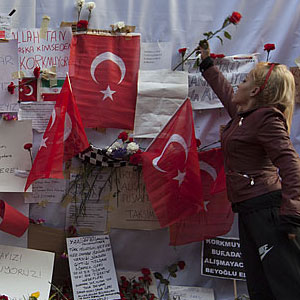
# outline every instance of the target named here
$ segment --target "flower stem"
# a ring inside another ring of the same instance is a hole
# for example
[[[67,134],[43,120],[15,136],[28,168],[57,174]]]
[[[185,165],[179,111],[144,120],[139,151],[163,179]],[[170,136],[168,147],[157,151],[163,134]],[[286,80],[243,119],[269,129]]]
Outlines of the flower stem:
[[[188,58],[194,53],[198,50],[199,50],[199,49],[198,45],[190,54],[177,65],[173,68],[173,72],[174,71],[180,66],[183,65],[185,61],[187,61]]]

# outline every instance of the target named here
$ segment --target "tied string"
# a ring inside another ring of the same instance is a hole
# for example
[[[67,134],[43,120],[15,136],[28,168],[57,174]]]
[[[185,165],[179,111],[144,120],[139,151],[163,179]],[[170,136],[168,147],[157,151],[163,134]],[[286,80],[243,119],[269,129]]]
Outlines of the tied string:
[[[271,66],[266,76],[264,83],[260,86],[259,91],[259,92],[263,91],[263,90],[266,86],[267,84],[272,71],[274,69],[275,65],[279,65],[275,63],[269,63],[270,66],[271,64]]]

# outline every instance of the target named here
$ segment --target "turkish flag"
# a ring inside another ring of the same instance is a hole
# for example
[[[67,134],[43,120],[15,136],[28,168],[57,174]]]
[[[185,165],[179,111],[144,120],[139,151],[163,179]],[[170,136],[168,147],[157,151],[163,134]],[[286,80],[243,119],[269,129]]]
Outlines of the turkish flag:
[[[58,96],[57,100],[36,156],[32,167],[26,182],[25,191],[35,180],[43,178],[54,178],[63,179],[63,162],[69,159],[88,148],[89,145],[76,104],[71,89],[70,84],[68,79],[66,79],[62,88],[61,92]]]
[[[133,129],[136,103],[140,48],[140,35],[120,36],[108,36],[80,34],[73,36],[71,45],[69,66],[70,74],[74,95],[83,121],[84,127],[97,128],[95,127],[110,128]]]
[[[233,221],[234,215],[232,211],[230,202],[228,200],[225,188],[216,187],[216,190],[212,190],[217,180],[223,184],[225,180],[224,168],[222,152],[220,148],[217,148],[206,151],[199,152],[199,161],[201,172],[201,176],[203,188],[204,210],[192,216],[174,224],[170,228],[170,245],[181,245],[193,242],[201,241],[210,238],[223,235],[230,231]],[[217,189],[221,191],[216,192]]]
[[[19,101],[23,102],[28,101],[37,101],[37,79],[33,78],[24,78],[20,81],[19,82]]]
[[[143,175],[148,195],[161,226],[162,227],[168,226],[200,211],[203,207],[202,189],[199,166],[192,111],[190,100],[186,99],[182,105],[144,153],[142,154],[143,164]]]

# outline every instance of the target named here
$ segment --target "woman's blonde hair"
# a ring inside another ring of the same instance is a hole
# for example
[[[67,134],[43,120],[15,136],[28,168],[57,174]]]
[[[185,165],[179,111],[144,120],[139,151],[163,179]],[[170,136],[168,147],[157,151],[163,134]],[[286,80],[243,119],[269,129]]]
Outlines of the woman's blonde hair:
[[[287,122],[288,128],[289,133],[290,131],[294,109],[295,93],[295,83],[293,74],[288,70],[287,66],[280,64],[276,64],[272,67],[272,63],[260,62],[256,66],[251,72],[253,80],[255,85],[261,87],[260,92],[255,96],[256,100],[256,105],[261,106],[274,106],[281,110],[285,116]],[[270,71],[271,66],[272,70]],[[265,77],[269,76],[269,78]]]

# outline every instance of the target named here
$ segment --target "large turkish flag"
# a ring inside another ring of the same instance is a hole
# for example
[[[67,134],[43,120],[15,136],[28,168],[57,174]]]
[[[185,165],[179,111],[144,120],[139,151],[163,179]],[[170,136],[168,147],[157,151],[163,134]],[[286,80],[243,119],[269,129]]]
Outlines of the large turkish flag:
[[[178,110],[142,156],[143,162],[143,175],[148,195],[161,226],[162,227],[168,226],[200,211],[203,207],[202,188],[195,135],[191,103],[188,98]]]
[[[25,190],[25,192],[28,188],[35,180],[43,178],[54,178],[63,179],[63,162],[71,158],[89,147],[89,143],[86,136],[74,98],[69,84],[69,80],[66,79],[59,95],[41,142],[40,146],[27,179]]]
[[[231,228],[234,215],[232,211],[230,202],[228,200],[224,184],[225,180],[223,157],[222,152],[220,148],[216,148],[206,151],[199,152],[199,161],[201,172],[201,176],[203,188],[204,210],[170,226],[170,245],[181,245],[193,242],[196,242],[226,234]]]
[[[70,75],[74,94],[84,126],[92,128],[99,127],[110,128],[133,129],[137,94],[137,85],[139,65],[140,47],[140,35],[114,36],[106,36],[86,34],[81,34],[73,36],[70,53]]]

